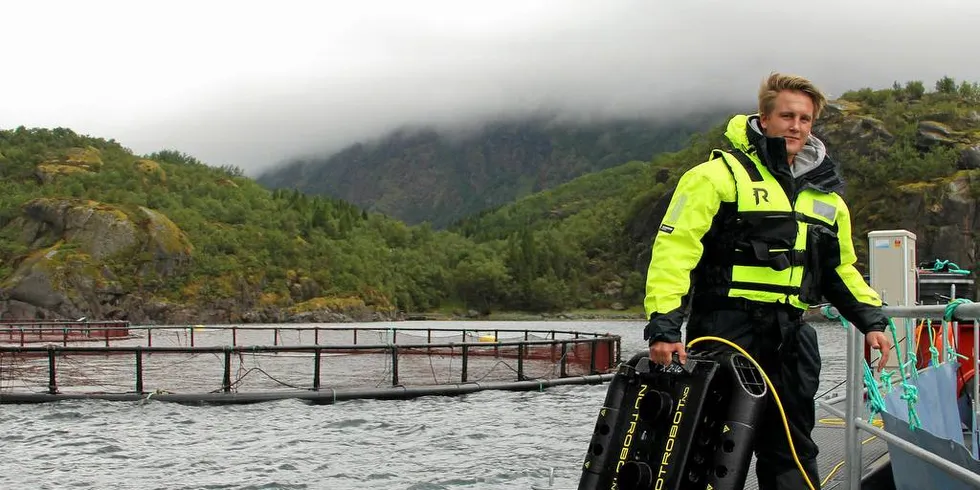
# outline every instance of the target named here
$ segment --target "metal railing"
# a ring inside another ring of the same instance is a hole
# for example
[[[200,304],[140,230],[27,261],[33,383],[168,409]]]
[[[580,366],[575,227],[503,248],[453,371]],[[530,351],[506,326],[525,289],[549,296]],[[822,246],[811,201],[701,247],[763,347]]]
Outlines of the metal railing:
[[[931,464],[957,478],[980,488],[980,475],[875,426],[863,417],[862,403],[864,392],[863,368],[861,364],[864,360],[864,346],[863,335],[855,328],[848,328],[846,353],[847,375],[845,408],[843,412],[831,405],[834,400],[818,400],[818,404],[829,412],[845,420],[845,465],[847,473],[847,489],[860,490],[863,466],[860,441],[858,431],[863,430],[888,442],[914,456]],[[975,380],[980,366],[980,307],[980,303],[964,303],[955,308],[953,328],[958,338],[958,321],[973,322],[973,370]],[[910,307],[884,306],[885,313],[892,318],[932,320],[943,320],[947,305],[920,305]],[[980,383],[973,382],[973,412],[978,413],[978,397],[980,390]],[[943,335],[944,343],[948,336]]]
[[[121,320],[91,321],[86,319],[74,320],[40,320],[18,319],[0,319],[0,343],[7,342],[15,342],[22,346],[32,343],[60,340],[66,346],[68,342],[83,341],[104,341],[108,346],[111,339],[125,338],[131,335],[129,322]]]
[[[471,359],[477,357],[516,358],[515,383],[529,382],[538,379],[526,372],[525,361],[547,361],[556,366],[558,379],[585,377],[605,380],[621,360],[620,336],[600,333],[553,330],[418,328],[277,326],[273,327],[243,326],[151,327],[129,327],[134,331],[145,330],[143,334],[124,339],[113,339],[116,345],[94,345],[3,345],[0,336],[0,357],[47,359],[45,395],[62,396],[59,381],[59,358],[78,355],[94,355],[92,364],[109,355],[133,358],[130,394],[143,395],[150,391],[144,389],[144,360],[155,354],[218,355],[222,366],[213,374],[221,376],[220,388],[213,393],[232,393],[235,384],[232,380],[232,359],[247,354],[311,353],[312,379],[308,379],[307,391],[319,392],[323,385],[321,363],[325,356],[340,354],[375,354],[386,359],[391,387],[405,388],[399,370],[403,356],[450,354],[451,358],[457,355],[460,362],[458,381],[464,384],[472,381],[469,371]],[[153,331],[185,332],[190,345],[153,345]],[[255,331],[248,338],[272,341],[273,345],[241,345],[240,331]],[[303,332],[295,345],[285,345],[281,333],[288,330]],[[194,342],[195,328],[202,328],[211,336]],[[14,398],[0,388],[0,399],[32,399],[28,397]],[[438,391],[430,386],[418,385],[412,389]],[[585,375],[577,375],[572,371],[585,371]]]
[[[351,344],[359,344],[359,335],[366,333],[381,333],[390,335],[390,342],[397,342],[400,335],[414,337],[425,336],[428,343],[453,337],[449,334],[441,337],[437,334],[449,333],[457,335],[461,342],[467,342],[469,338],[489,337],[495,341],[500,339],[502,334],[509,334],[516,338],[523,337],[524,341],[549,339],[553,341],[564,339],[597,338],[616,337],[600,333],[559,330],[529,329],[500,329],[432,328],[316,326],[198,325],[169,325],[163,326],[141,325],[130,325],[126,322],[107,321],[103,322],[37,322],[21,321],[6,323],[0,319],[0,346],[6,342],[22,346],[34,343],[58,340],[66,347],[69,343],[88,339],[103,342],[107,348],[114,342],[118,343],[140,338],[145,339],[144,347],[153,347],[153,333],[181,331],[186,332],[189,345],[195,348],[199,331],[222,332],[228,335],[221,345],[253,345],[239,343],[239,333],[261,332],[265,335],[271,334],[271,346],[282,345],[283,334],[288,332],[313,333],[312,345],[321,345],[321,335],[349,332]]]

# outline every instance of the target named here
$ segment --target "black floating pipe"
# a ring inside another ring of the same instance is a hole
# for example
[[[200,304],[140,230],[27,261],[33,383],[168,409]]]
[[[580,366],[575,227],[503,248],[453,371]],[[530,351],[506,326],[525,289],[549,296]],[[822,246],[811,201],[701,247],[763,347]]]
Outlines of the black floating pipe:
[[[598,384],[612,380],[616,374],[608,374],[537,380],[480,382],[408,387],[330,389],[318,391],[298,390],[246,393],[238,392],[227,393],[217,392],[179,394],[173,393],[153,394],[151,400],[191,404],[245,404],[290,399],[300,399],[319,404],[327,404],[356,399],[409,399],[424,396],[453,396],[489,390],[512,391],[539,391],[552,386]],[[135,393],[53,393],[0,393],[0,404],[39,403],[69,400],[86,400],[95,399],[111,401],[134,401],[147,400],[148,396]]]

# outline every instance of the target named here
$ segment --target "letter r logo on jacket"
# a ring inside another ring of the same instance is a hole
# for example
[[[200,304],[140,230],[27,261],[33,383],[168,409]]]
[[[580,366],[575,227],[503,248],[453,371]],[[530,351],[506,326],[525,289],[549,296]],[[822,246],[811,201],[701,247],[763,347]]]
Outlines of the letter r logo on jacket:
[[[765,202],[769,203],[768,195],[768,191],[764,188],[753,188],[754,196],[756,205],[759,205],[761,201],[765,201]]]

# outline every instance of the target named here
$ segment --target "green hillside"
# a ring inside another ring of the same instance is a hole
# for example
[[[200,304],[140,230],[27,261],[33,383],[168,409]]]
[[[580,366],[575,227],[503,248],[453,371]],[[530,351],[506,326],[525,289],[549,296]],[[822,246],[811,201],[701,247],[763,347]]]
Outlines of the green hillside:
[[[166,151],[139,157],[114,141],[80,136],[67,129],[18,129],[0,132],[0,287],[7,314],[136,318],[140,319],[237,321],[285,319],[307,311],[364,312],[360,317],[389,314],[396,307],[409,310],[433,308],[452,295],[458,279],[452,275],[455,265],[470,255],[492,252],[455,235],[435,232],[426,227],[410,228],[398,221],[362,211],[341,201],[265,189],[234,168],[213,169],[180,152]],[[140,208],[158,211],[172,222],[171,236],[153,239],[154,225]],[[168,241],[183,244],[174,250],[161,250]]]

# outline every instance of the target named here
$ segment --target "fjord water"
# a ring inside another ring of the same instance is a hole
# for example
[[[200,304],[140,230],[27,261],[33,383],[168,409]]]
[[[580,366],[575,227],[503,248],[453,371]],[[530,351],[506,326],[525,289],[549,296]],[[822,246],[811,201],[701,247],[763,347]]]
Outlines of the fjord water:
[[[0,467],[4,489],[465,489],[526,489],[547,483],[552,467],[557,488],[576,488],[582,461],[608,385],[551,387],[541,392],[488,391],[457,397],[427,397],[406,401],[354,400],[319,406],[293,400],[234,406],[189,406],[151,400],[142,402],[69,401],[37,405],[0,405]],[[396,324],[398,328],[453,327],[472,329],[549,329],[621,334],[624,360],[645,347],[642,335],[643,322],[632,321],[541,322],[409,322]],[[844,331],[838,323],[816,324],[824,362],[820,391],[832,389],[844,378]]]

